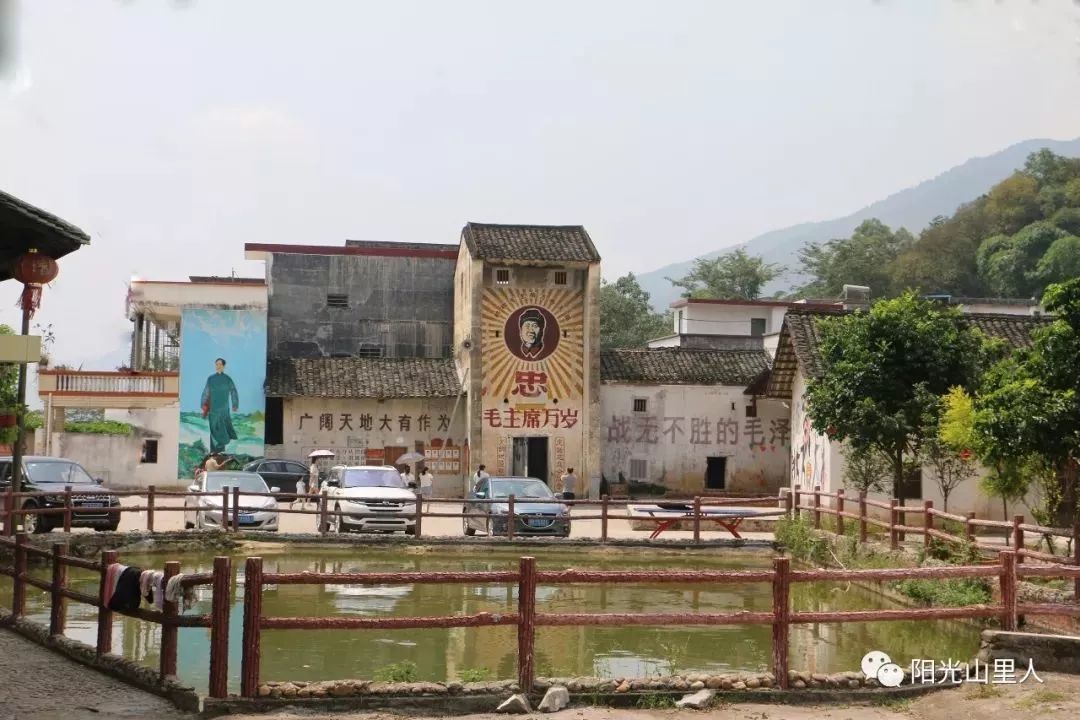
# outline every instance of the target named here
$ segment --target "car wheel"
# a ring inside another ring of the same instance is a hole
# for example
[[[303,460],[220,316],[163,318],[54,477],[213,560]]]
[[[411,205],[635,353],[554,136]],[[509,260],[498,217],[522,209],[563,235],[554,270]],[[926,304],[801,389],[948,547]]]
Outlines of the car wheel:
[[[22,524],[23,532],[30,534],[40,534],[48,531],[43,517],[36,514],[27,514],[22,516]],[[23,505],[23,509],[35,509],[39,506],[32,501],[29,501]]]
[[[185,521],[184,525],[186,530],[190,530],[195,528],[195,524],[191,522]]]
[[[416,534],[416,530],[415,526],[411,527],[407,527],[404,531],[406,535],[411,536],[415,536]]]
[[[118,525],[111,525],[109,526],[105,526],[103,527],[97,526],[93,529],[97,532],[116,532],[118,528]]]
[[[477,530],[469,525],[469,519],[462,517],[463,527],[463,532],[465,536],[475,536]],[[467,508],[463,508],[463,514],[467,514]]]

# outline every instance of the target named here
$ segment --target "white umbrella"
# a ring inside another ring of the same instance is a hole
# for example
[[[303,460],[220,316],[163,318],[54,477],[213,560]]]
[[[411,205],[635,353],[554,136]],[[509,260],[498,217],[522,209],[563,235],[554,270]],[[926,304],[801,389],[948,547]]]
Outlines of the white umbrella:
[[[414,463],[423,461],[426,459],[423,454],[415,452],[408,452],[397,458],[394,464],[399,465],[410,465]]]
[[[308,457],[312,459],[317,458],[335,457],[335,453],[331,451],[327,450],[318,449],[311,452]]]

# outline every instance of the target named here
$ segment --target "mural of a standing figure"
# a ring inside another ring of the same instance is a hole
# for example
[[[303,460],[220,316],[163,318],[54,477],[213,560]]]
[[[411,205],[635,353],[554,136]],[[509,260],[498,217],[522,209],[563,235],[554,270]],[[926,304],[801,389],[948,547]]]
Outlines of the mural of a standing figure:
[[[215,360],[215,373],[209,376],[202,392],[201,401],[202,417],[208,420],[210,439],[210,453],[224,453],[229,442],[238,438],[232,419],[232,413],[239,410],[239,395],[235,384],[231,377],[225,373],[226,361],[220,357]]]

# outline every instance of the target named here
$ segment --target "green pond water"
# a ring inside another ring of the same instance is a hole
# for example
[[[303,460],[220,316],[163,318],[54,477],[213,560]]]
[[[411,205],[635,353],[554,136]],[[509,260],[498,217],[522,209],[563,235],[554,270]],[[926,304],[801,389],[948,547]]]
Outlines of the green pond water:
[[[262,633],[262,680],[312,680],[371,678],[391,664],[411,661],[417,665],[419,679],[441,681],[486,670],[488,679],[513,678],[516,673],[516,629],[512,626],[495,628],[370,631],[272,630]],[[538,628],[536,644],[537,674],[548,676],[642,677],[687,672],[766,671],[772,654],[770,626],[723,626],[719,627],[578,627]],[[263,602],[264,614],[276,616],[421,616],[513,611],[516,605],[516,585],[325,586],[266,587]],[[791,627],[791,668],[820,672],[858,671],[861,657],[871,649],[883,650],[904,667],[912,658],[968,660],[978,650],[978,628],[949,620],[803,625]],[[716,587],[636,584],[539,586],[536,606],[539,612],[697,612],[768,611],[771,607],[771,585],[759,583]],[[319,572],[491,570],[515,569],[521,548],[297,549],[262,553],[265,572]],[[679,554],[554,552],[530,549],[540,569],[770,569],[770,554],[728,550]],[[861,610],[895,606],[883,597],[848,584],[793,584],[793,610]],[[113,651],[154,668],[158,664],[159,626],[116,615]],[[179,630],[179,677],[205,693],[208,680],[209,629],[183,628]],[[238,692],[242,636],[243,558],[233,558],[237,581],[232,605],[229,661],[230,691]],[[66,635],[92,645],[96,635],[96,609],[70,602]],[[168,554],[168,559],[179,559],[185,572],[210,571],[213,554]],[[48,623],[48,595],[30,588],[27,611],[39,622]],[[78,589],[96,593],[96,576],[72,568],[69,582]],[[127,555],[122,558],[127,565],[160,568],[167,557]],[[210,613],[209,587],[205,587],[190,614]],[[0,601],[10,608],[10,580],[0,583]]]

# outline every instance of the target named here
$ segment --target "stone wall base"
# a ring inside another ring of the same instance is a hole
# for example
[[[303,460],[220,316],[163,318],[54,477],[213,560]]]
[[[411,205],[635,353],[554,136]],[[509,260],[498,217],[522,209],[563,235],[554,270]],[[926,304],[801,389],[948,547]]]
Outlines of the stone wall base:
[[[1080,637],[986,630],[981,634],[981,645],[978,658],[981,662],[990,663],[999,659],[1010,659],[1015,661],[1017,670],[1026,669],[1030,662],[1034,667],[1036,672],[1045,671],[1080,675]]]

